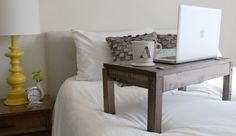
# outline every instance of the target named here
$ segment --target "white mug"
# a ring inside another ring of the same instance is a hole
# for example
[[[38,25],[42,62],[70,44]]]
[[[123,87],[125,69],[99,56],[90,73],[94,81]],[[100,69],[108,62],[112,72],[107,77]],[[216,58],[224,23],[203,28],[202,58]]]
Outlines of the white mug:
[[[154,53],[155,55],[155,49],[157,48],[161,49],[162,48],[161,44],[155,44],[155,42],[153,41],[132,41],[131,44],[132,42],[133,58],[133,62],[138,63],[153,63]]]

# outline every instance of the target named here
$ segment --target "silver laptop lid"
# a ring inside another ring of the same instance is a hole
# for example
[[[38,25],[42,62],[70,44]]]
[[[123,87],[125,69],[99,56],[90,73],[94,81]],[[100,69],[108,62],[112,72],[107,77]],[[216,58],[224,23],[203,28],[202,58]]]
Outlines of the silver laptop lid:
[[[221,10],[219,9],[215,9],[202,7],[198,7],[186,5],[180,5],[179,10],[178,29],[177,46],[176,59],[176,63],[179,63],[191,61],[205,59],[209,58],[213,58],[217,56],[218,49],[219,45],[220,30],[221,20]]]

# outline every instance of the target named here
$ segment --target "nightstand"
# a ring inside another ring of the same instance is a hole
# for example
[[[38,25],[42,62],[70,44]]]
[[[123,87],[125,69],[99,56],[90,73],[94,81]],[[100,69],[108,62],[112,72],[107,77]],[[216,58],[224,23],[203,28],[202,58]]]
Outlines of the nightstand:
[[[8,135],[25,134],[42,132],[49,133],[51,132],[51,123],[52,109],[52,105],[51,100],[49,96],[45,96],[43,100],[43,102],[40,106],[31,108],[28,108],[27,105],[13,106],[7,106],[3,104],[4,100],[0,100],[0,136]]]

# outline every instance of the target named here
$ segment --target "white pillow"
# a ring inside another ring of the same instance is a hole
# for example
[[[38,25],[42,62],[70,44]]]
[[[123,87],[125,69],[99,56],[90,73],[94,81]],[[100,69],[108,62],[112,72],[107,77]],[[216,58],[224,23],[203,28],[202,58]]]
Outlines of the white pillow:
[[[79,30],[72,30],[72,36],[74,40],[76,46],[77,66],[77,73],[76,80],[98,80],[102,79],[102,71],[103,63],[107,63],[112,62],[111,50],[105,39],[106,37],[115,36],[113,37],[120,36],[135,35],[154,32],[154,30],[150,28],[145,28],[147,29],[133,31],[119,32],[90,32]]]

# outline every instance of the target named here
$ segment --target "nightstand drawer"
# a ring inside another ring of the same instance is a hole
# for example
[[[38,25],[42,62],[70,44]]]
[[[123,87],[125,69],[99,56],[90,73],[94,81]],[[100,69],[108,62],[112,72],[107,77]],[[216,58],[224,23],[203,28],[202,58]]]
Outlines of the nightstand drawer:
[[[51,114],[50,112],[42,111],[41,112],[37,112],[27,113],[15,115],[3,117],[0,120],[0,135],[10,135],[23,133],[27,133],[41,131],[45,131],[50,130],[51,126],[50,119]]]

